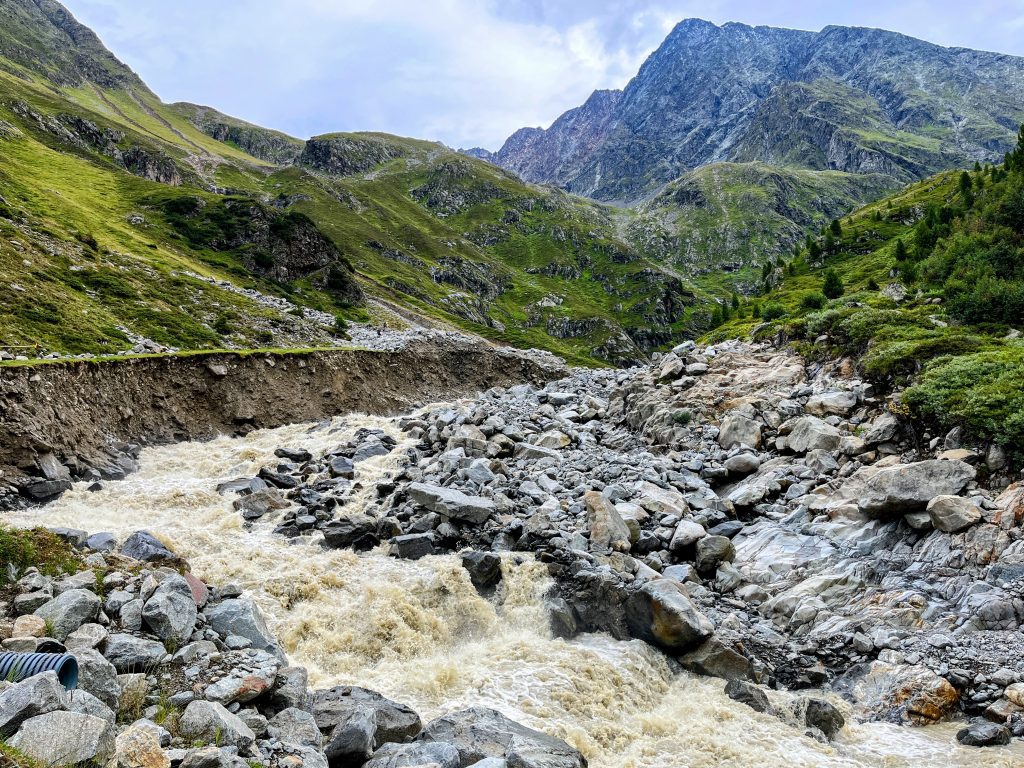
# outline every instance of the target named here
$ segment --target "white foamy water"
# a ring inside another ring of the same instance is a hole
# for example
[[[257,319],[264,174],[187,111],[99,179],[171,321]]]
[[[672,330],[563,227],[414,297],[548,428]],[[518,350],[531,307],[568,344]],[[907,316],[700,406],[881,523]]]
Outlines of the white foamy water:
[[[880,724],[850,725],[832,746],[803,736],[800,730],[726,698],[723,681],[674,672],[667,658],[640,642],[618,642],[597,634],[568,642],[550,637],[540,599],[548,586],[545,570],[535,562],[508,562],[500,608],[478,596],[455,556],[433,557],[414,562],[396,560],[379,551],[359,556],[273,536],[271,521],[246,530],[228,498],[217,495],[216,484],[277,463],[272,451],[283,446],[322,452],[344,443],[359,426],[382,428],[400,440],[399,451],[359,464],[362,489],[346,509],[356,511],[371,503],[376,481],[395,471],[404,438],[390,420],[354,416],[335,419],[330,429],[295,426],[254,433],[248,437],[149,449],[142,454],[141,471],[94,494],[79,486],[45,509],[15,514],[9,520],[20,525],[66,525],[94,532],[110,531],[122,537],[146,528],[190,561],[196,574],[214,584],[237,583],[260,604],[293,663],[307,667],[316,688],[345,682],[370,687],[415,708],[426,720],[445,712],[479,704],[493,707],[526,724],[565,738],[587,756],[594,768],[946,768],[969,765],[976,768],[1010,768],[1024,765],[1022,747],[976,750],[957,746],[954,723],[920,730]],[[772,695],[783,706],[785,694]]]

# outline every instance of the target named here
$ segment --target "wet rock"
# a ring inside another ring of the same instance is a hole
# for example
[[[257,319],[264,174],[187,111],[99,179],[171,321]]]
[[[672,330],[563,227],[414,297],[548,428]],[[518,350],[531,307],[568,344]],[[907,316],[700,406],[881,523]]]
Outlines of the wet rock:
[[[221,704],[205,701],[194,701],[186,707],[179,720],[178,729],[183,738],[191,742],[215,743],[220,746],[234,746],[244,750],[249,748],[255,740],[255,734],[241,719],[224,708]]]
[[[475,525],[483,525],[496,510],[493,500],[475,496],[469,496],[455,489],[433,486],[423,483],[413,483],[408,488],[409,497],[414,502],[432,511],[451,519]]]
[[[588,514],[588,526],[590,533],[590,545],[596,551],[608,551],[629,552],[631,545],[629,529],[610,501],[600,493],[595,491],[585,493],[584,500]]]
[[[325,542],[328,546],[336,548],[351,548],[357,551],[367,551],[379,545],[380,539],[378,532],[378,521],[368,515],[352,514],[340,518],[329,523],[324,527],[323,532]]]
[[[391,554],[396,557],[409,560],[417,560],[435,553],[433,532],[409,534],[394,537],[391,542]]]
[[[694,650],[686,654],[680,658],[680,663],[688,670],[701,675],[716,677],[732,681],[749,679],[752,671],[750,661],[734,649],[712,638],[705,641]]]
[[[392,701],[375,692],[352,686],[341,686],[315,693],[313,711],[316,723],[324,735],[323,750],[332,765],[361,764],[384,744],[389,742],[404,743],[414,738],[421,730],[422,723],[418,715],[410,708]]]
[[[729,681],[725,687],[725,693],[730,698],[744,704],[761,713],[770,713],[772,709],[768,697],[761,688],[738,679],[734,679]]]
[[[870,476],[857,503],[862,512],[875,517],[903,514],[923,510],[935,496],[956,496],[977,474],[972,466],[959,461],[928,460],[921,462],[885,468]]]
[[[53,637],[61,641],[85,623],[94,622],[98,617],[101,607],[100,598],[93,592],[83,589],[73,589],[65,592],[35,610],[34,615],[50,623],[53,628]]]
[[[144,562],[173,561],[179,559],[152,535],[145,531],[137,531],[130,536],[121,547],[121,553],[127,557]]]
[[[86,539],[85,546],[89,549],[98,552],[112,552],[116,549],[117,543],[116,537],[112,533],[106,532],[102,532],[91,535]]]
[[[980,507],[970,500],[962,497],[944,495],[933,498],[927,505],[927,513],[932,525],[938,530],[949,533],[956,533],[964,530],[982,521],[982,511]]]
[[[633,636],[646,641],[672,654],[685,652],[710,637],[715,627],[692,603],[679,584],[665,579],[659,579],[647,583],[630,595],[626,603],[626,621]]]
[[[845,725],[845,719],[840,711],[834,705],[822,699],[814,698],[809,698],[800,701],[799,706],[803,722],[809,727],[817,728],[830,739],[834,739]]]
[[[983,720],[977,720],[957,733],[957,741],[966,746],[980,747],[1001,746],[1009,745],[1011,738],[1010,732],[1005,726]]]
[[[30,678],[20,683],[13,685],[0,693],[0,738],[10,737],[25,720],[63,708],[65,693],[56,673],[51,671]]]
[[[441,717],[429,723],[418,738],[421,742],[451,744],[458,750],[461,768],[467,768],[487,758],[504,758],[509,765],[524,768],[585,768],[587,762],[580,753],[562,740],[524,726],[509,719],[497,711],[481,707],[474,707]]]
[[[834,684],[834,688],[854,703],[856,713],[860,716],[880,718],[891,721],[923,725],[938,722],[955,712],[960,696],[949,681],[923,666],[897,666],[881,661],[876,661],[866,665],[856,665]]]
[[[501,557],[493,552],[469,551],[461,554],[461,565],[468,571],[472,583],[477,590],[486,593],[493,591],[502,579]]]
[[[240,512],[244,520],[257,520],[275,511],[286,509],[291,505],[277,488],[267,488],[243,496],[235,500],[232,505],[234,510]]]

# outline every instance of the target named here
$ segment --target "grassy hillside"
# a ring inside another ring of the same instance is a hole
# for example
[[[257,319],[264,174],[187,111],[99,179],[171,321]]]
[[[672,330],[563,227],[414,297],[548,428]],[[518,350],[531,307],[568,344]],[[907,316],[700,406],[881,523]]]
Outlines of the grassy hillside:
[[[885,200],[861,208],[765,271],[762,295],[737,302],[738,309],[719,310],[713,338],[782,334],[791,338],[811,357],[851,356],[864,374],[887,387],[906,388],[900,401],[912,412],[941,429],[962,426],[978,437],[1019,452],[1024,440],[1024,347],[1019,330],[1024,323],[1024,131],[1019,148],[1000,166],[943,174],[912,185]]]
[[[681,334],[692,295],[675,275],[642,256],[619,235],[617,211],[525,183],[485,162],[461,156],[439,144],[378,134],[329,134],[305,142],[190,104],[165,105],[56,3],[0,0],[0,8],[14,21],[0,32],[0,273],[0,345],[10,349],[102,354],[128,349],[142,338],[186,349],[330,343],[337,335],[335,319],[402,321],[383,307],[396,306],[436,323],[463,328],[504,343],[547,348],[576,361],[627,361]]]

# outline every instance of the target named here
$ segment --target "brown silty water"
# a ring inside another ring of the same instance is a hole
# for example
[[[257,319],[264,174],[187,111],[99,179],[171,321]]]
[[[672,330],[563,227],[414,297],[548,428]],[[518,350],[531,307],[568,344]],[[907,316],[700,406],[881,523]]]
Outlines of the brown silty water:
[[[273,521],[246,528],[228,498],[216,493],[218,483],[277,463],[272,451],[282,446],[322,453],[348,440],[360,426],[383,429],[400,441],[397,451],[360,463],[357,481],[362,485],[345,507],[347,513],[369,508],[376,483],[395,473],[407,440],[390,419],[347,415],[327,426],[298,425],[203,443],[187,443],[145,450],[139,472],[94,494],[80,485],[50,506],[9,517],[16,525],[62,525],[125,536],[139,529],[149,530],[190,562],[196,574],[214,584],[237,583],[261,606],[292,662],[307,667],[314,688],[343,683],[366,686],[415,708],[425,720],[472,705],[490,706],[523,723],[561,737],[580,749],[595,768],[840,768],[950,768],[1009,768],[1024,765],[1024,746],[981,751],[958,746],[955,741],[956,723],[917,729],[884,724],[849,724],[833,744],[819,743],[794,726],[726,698],[722,681],[677,671],[669,659],[640,641],[621,642],[604,635],[585,635],[568,642],[551,636],[542,599],[550,584],[544,567],[527,559],[506,559],[504,586],[492,602],[479,597],[455,556],[430,557],[413,562],[390,558],[383,549],[361,555],[273,535]],[[783,707],[789,694],[772,693],[773,701]]]

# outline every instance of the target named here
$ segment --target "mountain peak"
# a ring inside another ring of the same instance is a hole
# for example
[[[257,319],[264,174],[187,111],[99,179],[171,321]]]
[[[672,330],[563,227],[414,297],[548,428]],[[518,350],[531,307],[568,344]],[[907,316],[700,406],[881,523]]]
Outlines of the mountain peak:
[[[1016,143],[1015,127],[1024,121],[1024,58],[946,48],[893,32],[862,27],[828,26],[819,33],[730,22],[720,26],[699,18],[681,20],[622,92],[591,96],[582,106],[564,113],[545,132],[531,132],[526,143],[518,133],[514,152],[508,144],[495,155],[496,162],[534,182],[555,184],[568,190],[613,203],[639,200],[687,171],[719,161],[760,161],[811,169],[887,174],[898,182],[910,181],[953,166],[998,159]]]

